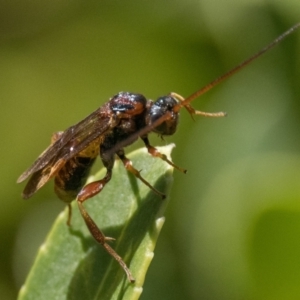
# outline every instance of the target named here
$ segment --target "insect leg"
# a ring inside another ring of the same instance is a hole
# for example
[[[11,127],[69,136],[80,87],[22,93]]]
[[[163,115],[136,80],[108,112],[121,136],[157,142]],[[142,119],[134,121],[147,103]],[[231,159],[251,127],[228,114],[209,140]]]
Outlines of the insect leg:
[[[189,104],[184,104],[185,98],[180,95],[176,93],[173,92],[169,95],[183,103],[179,105],[181,105],[184,106],[191,116],[194,115],[201,115],[207,117],[222,117],[226,116],[226,113],[224,112],[217,112],[213,113],[200,111],[196,110]]]
[[[126,170],[133,174],[133,175],[139,179],[154,192],[158,195],[163,199],[167,198],[165,197],[167,196],[156,189],[147,181],[141,176],[140,171],[139,171],[133,167],[132,162],[126,157],[123,149],[119,149],[117,152],[117,154],[123,163]]]
[[[84,200],[80,201],[81,200],[77,200],[78,206],[80,210],[80,212],[90,232],[97,242],[102,245],[107,252],[118,262],[123,269],[126,274],[128,279],[131,283],[135,283],[135,280],[126,264],[123,260],[116,252],[107,242],[108,241],[114,240],[114,238],[108,237],[105,236],[103,232],[102,232],[94,221],[87,212],[83,206],[83,204]]]
[[[145,144],[146,148],[147,146],[148,153],[155,157],[158,157],[169,164],[170,165],[176,169],[186,174],[187,170],[180,167],[176,165],[171,161],[168,159],[166,155],[159,152],[155,147],[151,146],[149,142],[148,137],[147,135],[143,136],[141,138]]]
[[[80,212],[91,234],[98,243],[102,245],[105,250],[118,262],[125,272],[129,281],[132,283],[136,281],[135,280],[126,264],[120,256],[116,252],[107,242],[115,239],[114,238],[106,237],[103,232],[102,232],[83,206],[83,202],[100,192],[104,187],[110,180],[112,175],[112,171],[114,163],[114,154],[107,154],[101,150],[101,156],[103,163],[107,170],[106,176],[102,179],[88,184],[82,188],[77,197],[77,201]]]
[[[72,212],[72,207],[70,203],[68,205],[68,212],[67,225],[70,226],[71,226]]]

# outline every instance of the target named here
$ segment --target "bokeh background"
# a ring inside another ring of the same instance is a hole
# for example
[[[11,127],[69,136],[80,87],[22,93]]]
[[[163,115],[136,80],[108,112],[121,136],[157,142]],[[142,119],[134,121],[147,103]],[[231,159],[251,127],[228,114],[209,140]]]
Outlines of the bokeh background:
[[[0,299],[15,299],[39,246],[43,241],[54,219],[65,206],[57,200],[50,183],[29,200],[21,200],[22,185],[16,185],[16,179],[33,161],[48,144],[52,133],[74,124],[86,116],[119,91],[139,92],[152,99],[173,91],[187,96],[240,62],[264,46],[292,25],[300,21],[300,1],[261,0],[109,1],[65,1],[0,0],[0,75],[1,185],[0,236],[1,249],[0,266]],[[154,146],[174,142],[173,161],[190,171],[185,175],[175,171],[174,184],[164,226],[144,288],[143,299],[300,299],[300,293],[300,72],[300,29],[273,50],[244,70],[192,103],[198,109],[209,111],[228,111],[228,117],[221,119],[198,118],[194,121],[183,110],[178,133],[162,141],[153,135],[151,139]],[[139,141],[131,149],[144,146]]]

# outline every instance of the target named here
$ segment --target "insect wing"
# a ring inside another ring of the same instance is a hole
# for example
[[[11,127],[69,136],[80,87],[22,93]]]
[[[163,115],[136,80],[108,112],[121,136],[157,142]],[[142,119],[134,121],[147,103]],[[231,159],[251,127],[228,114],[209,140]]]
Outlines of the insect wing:
[[[50,163],[45,167],[33,173],[30,179],[26,185],[22,194],[22,196],[25,200],[29,198],[39,189],[55,174],[55,171],[59,169],[59,167],[63,166],[64,162],[63,160],[59,160],[57,164],[54,164],[54,166]]]
[[[96,139],[100,136],[106,131],[110,128],[110,117],[105,113],[104,113],[101,108],[91,114],[80,122],[64,131],[60,138],[57,140],[45,150],[33,164],[30,168],[25,171],[17,180],[18,183],[23,181],[29,177],[32,174],[44,168],[54,166],[57,162],[61,160],[65,161],[69,159],[80,152],[91,142]]]

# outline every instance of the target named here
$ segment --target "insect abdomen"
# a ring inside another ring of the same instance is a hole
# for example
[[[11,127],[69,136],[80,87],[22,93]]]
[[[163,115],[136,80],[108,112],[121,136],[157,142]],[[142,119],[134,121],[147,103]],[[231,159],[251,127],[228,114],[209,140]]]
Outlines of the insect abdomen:
[[[77,197],[77,195],[84,185],[89,174],[91,168],[96,158],[76,156],[66,162],[64,166],[58,173],[55,178],[55,185],[54,189],[58,197],[65,202],[69,203]]]

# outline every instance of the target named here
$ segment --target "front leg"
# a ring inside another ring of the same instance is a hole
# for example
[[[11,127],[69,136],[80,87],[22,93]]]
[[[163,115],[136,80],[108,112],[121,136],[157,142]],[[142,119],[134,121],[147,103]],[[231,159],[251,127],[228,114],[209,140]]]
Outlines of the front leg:
[[[168,159],[166,155],[159,152],[155,147],[151,146],[149,142],[148,137],[147,135],[143,136],[141,138],[145,144],[146,148],[147,146],[148,153],[155,157],[158,157],[169,164],[170,165],[176,169],[186,174],[187,170],[180,167],[176,165],[171,161]]]
[[[167,196],[156,189],[145,179],[141,176],[140,171],[139,171],[133,167],[132,162],[126,157],[123,149],[119,149],[121,150],[118,150],[117,154],[123,163],[123,164],[127,171],[128,171],[131,173],[140,180],[154,192],[158,195],[163,199],[167,198],[165,197]]]

